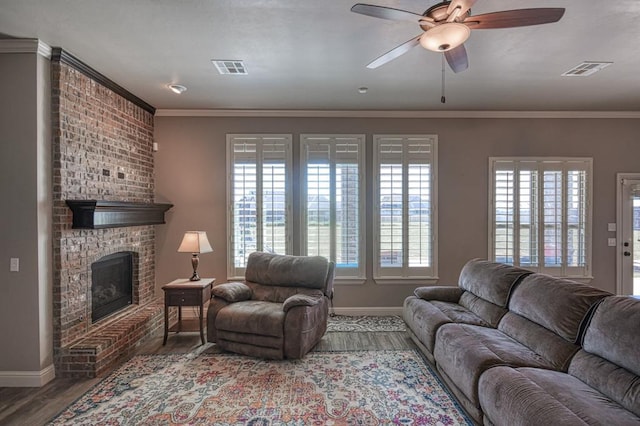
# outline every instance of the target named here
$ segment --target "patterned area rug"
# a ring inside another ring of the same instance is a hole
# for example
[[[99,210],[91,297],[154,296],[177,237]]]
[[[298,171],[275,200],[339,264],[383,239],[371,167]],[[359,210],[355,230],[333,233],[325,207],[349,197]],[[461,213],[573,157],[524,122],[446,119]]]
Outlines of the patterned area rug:
[[[404,322],[400,316],[357,316],[335,315],[329,317],[327,332],[401,332],[406,330]]]
[[[92,425],[97,424],[120,425],[250,425],[254,426],[281,425],[382,425],[403,424],[426,425],[472,425],[416,351],[369,351],[335,353],[311,352],[301,361],[268,361],[231,354],[148,355],[135,357],[97,385],[55,418],[49,425]]]

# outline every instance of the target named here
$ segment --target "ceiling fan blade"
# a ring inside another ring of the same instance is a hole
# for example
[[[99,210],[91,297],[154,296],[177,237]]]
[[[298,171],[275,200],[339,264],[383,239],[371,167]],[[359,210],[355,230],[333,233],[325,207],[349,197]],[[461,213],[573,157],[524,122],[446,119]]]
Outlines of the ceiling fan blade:
[[[417,36],[398,46],[382,55],[367,65],[367,68],[374,69],[393,60],[402,55],[406,53],[414,47],[420,44],[419,40],[422,34]]]
[[[454,12],[455,8],[460,8],[459,16],[463,15],[466,12],[473,6],[477,0],[453,0],[449,5],[447,10],[447,14],[449,15]]]
[[[416,23],[420,20],[425,20],[426,16],[403,10],[388,7],[357,3],[351,9],[351,11],[357,13],[378,18],[393,20],[402,20]]]
[[[535,25],[557,22],[563,15],[566,9],[562,8],[535,8],[531,9],[523,9],[502,11],[471,16],[465,19],[464,23],[473,29],[489,29],[506,28]]]
[[[468,67],[468,58],[467,54],[466,49],[463,44],[448,51],[444,52],[445,57],[449,65],[454,72],[458,73],[467,69]]]

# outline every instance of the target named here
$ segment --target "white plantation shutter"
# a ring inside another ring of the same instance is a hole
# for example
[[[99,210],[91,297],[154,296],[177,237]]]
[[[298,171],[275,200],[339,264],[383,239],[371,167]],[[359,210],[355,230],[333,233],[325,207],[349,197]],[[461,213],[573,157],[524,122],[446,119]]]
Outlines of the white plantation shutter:
[[[307,255],[320,255],[336,262],[336,279],[365,279],[364,258],[365,231],[364,224],[364,135],[301,135],[301,172],[302,176],[301,193],[302,216],[301,221],[302,230],[301,234],[302,252]]]
[[[518,207],[514,213],[517,224],[515,227],[518,231],[516,240],[519,256],[519,261],[521,266],[528,266],[537,265],[539,261],[539,216],[537,213],[539,210],[539,194],[538,171],[534,169],[527,169],[521,165],[521,167],[518,173],[519,179],[519,191],[514,191],[517,195]]]
[[[495,232],[492,238],[496,241],[495,258],[498,260],[509,263],[513,260],[509,257],[515,250],[514,235],[516,222],[513,216],[514,212],[511,206],[515,203],[514,170],[496,170],[494,178],[495,198],[495,216],[494,214]]]
[[[586,248],[592,245],[587,239],[590,234],[590,208],[589,193],[590,189],[589,178],[587,168],[583,169],[575,169],[577,165],[570,165],[567,174],[566,188],[567,204],[567,237],[566,242],[567,248],[566,267],[569,274],[576,275],[579,273],[585,274],[584,267],[590,263]]]
[[[228,229],[232,230],[229,243],[228,270],[229,277],[243,277],[247,258],[252,251],[266,251],[288,255],[291,251],[290,223],[291,211],[290,193],[292,160],[290,135],[229,135],[227,137],[228,189]]]
[[[489,216],[492,235],[490,239],[490,257],[496,261],[508,263],[557,276],[586,277],[590,276],[590,249],[591,213],[590,208],[592,159],[578,158],[490,158],[490,170],[492,179]]]
[[[387,279],[436,277],[435,210],[435,189],[437,137],[432,135],[375,135],[374,139],[375,227],[375,277],[378,282]]]

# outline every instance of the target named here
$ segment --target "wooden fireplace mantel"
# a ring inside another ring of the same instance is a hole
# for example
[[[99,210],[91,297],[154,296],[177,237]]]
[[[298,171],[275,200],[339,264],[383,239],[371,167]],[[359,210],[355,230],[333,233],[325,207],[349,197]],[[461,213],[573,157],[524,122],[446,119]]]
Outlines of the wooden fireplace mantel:
[[[165,224],[164,213],[174,205],[166,203],[145,203],[118,201],[86,200],[66,200],[67,204],[73,212],[73,221],[72,228],[77,229],[94,229],[161,224]]]

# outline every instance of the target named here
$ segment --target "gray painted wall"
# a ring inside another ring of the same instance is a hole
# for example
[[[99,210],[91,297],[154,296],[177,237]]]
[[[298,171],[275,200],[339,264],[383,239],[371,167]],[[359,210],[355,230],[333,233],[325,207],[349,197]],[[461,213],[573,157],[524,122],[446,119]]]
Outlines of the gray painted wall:
[[[176,205],[167,215],[168,224],[156,227],[157,288],[168,281],[191,274],[189,255],[176,252],[184,230],[206,230],[216,251],[201,256],[200,276],[213,276],[223,283],[226,273],[226,213],[225,134],[230,133],[292,133],[297,143],[299,133],[365,133],[370,147],[372,134],[397,133],[433,133],[439,136],[439,284],[455,285],[460,268],[469,258],[487,256],[487,174],[489,156],[588,156],[594,158],[593,285],[615,292],[615,249],[607,247],[607,238],[615,235],[607,231],[607,222],[615,222],[615,172],[640,172],[640,119],[390,119],[340,118],[216,118],[156,117],[155,136],[160,148],[156,155],[156,201],[170,201]],[[51,195],[51,180],[49,92],[49,61],[35,54],[4,54],[0,55],[0,94],[0,193],[4,201],[0,214],[0,342],[0,380],[22,372],[37,375],[51,364]],[[342,286],[337,289],[335,304],[339,307],[398,307],[414,287],[406,285],[378,285],[370,281],[361,286]],[[9,272],[10,257],[20,257],[20,272]]]
[[[607,238],[616,235],[607,231],[607,223],[616,221],[615,176],[616,172],[640,172],[640,119],[519,119],[515,118],[441,119],[318,118],[167,117],[161,116],[155,118],[155,140],[160,146],[155,158],[156,186],[156,201],[170,201],[176,205],[167,215],[167,224],[158,226],[156,243],[157,287],[179,277],[187,277],[190,272],[189,255],[176,252],[184,230],[206,230],[215,252],[201,255],[200,276],[216,277],[218,283],[226,281],[226,133],[293,133],[294,156],[299,155],[298,136],[302,133],[364,133],[367,137],[367,164],[371,164],[372,134],[437,134],[439,139],[438,213],[439,229],[439,285],[456,285],[460,269],[467,260],[476,257],[486,258],[488,249],[488,158],[492,156],[581,156],[594,158],[593,237],[593,285],[615,293],[616,266],[615,249],[607,246]],[[370,280],[363,285],[338,286],[334,301],[336,307],[399,307],[416,286],[406,285],[379,285]],[[367,178],[367,198],[371,200],[371,174]],[[367,239],[371,243],[372,229],[369,225]],[[366,217],[371,218],[370,205]]]
[[[0,308],[0,339],[2,346],[0,353],[0,382],[6,384],[23,379],[39,381],[44,369],[52,365],[51,282],[51,176],[50,113],[49,105],[50,79],[49,60],[35,53],[0,54],[0,69],[3,77],[0,81],[0,130],[0,192],[3,202],[0,211],[0,283],[1,287]],[[20,258],[20,272],[9,272],[9,266],[12,257]]]

